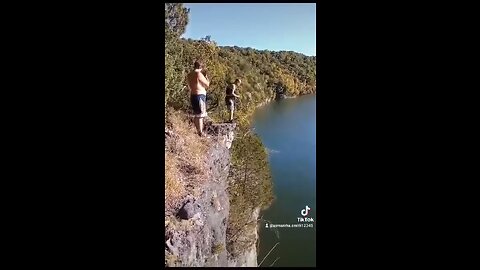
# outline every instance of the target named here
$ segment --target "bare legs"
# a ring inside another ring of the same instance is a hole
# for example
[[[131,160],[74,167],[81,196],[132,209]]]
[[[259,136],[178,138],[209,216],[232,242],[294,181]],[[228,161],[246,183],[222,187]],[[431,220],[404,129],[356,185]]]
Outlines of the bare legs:
[[[231,98],[230,100],[229,103],[229,107],[228,105],[230,112],[230,117],[229,121],[231,122],[233,121],[234,107],[234,102]]]
[[[197,130],[198,135],[202,136],[203,132],[203,117],[195,117],[194,120],[195,126]]]
[[[234,111],[233,105],[230,110],[230,121],[233,121],[233,117]]]
[[[204,99],[200,99],[199,104],[201,114],[196,117],[195,118],[195,125],[197,129],[198,135],[203,136],[203,117],[207,116],[206,115],[206,104]]]

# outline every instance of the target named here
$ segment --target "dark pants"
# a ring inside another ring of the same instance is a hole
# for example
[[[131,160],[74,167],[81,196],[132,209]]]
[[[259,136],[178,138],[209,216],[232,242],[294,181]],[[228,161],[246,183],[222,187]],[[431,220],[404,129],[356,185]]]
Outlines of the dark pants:
[[[225,98],[225,102],[228,109],[228,110],[232,110],[234,108],[235,98],[234,96],[228,96],[226,97]]]
[[[191,95],[191,102],[194,113],[197,117],[204,117],[206,113],[206,95],[202,94],[198,95]]]

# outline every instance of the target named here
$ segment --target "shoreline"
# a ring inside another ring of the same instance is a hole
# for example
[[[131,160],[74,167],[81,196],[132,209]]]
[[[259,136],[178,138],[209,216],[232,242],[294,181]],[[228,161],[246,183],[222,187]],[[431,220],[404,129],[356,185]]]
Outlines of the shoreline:
[[[315,92],[313,93],[303,94],[295,96],[285,96],[284,98],[277,100],[274,98],[267,98],[262,102],[257,105],[256,108],[257,109],[266,105],[272,102],[273,101],[278,101],[286,99],[292,99],[308,95],[314,95],[317,93]]]

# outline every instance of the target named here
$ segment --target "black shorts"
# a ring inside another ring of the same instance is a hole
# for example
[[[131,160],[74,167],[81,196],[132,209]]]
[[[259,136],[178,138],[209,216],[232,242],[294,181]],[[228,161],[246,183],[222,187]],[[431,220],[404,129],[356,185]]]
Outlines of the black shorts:
[[[200,117],[205,117],[206,115],[206,95],[202,94],[198,95],[191,95],[191,103],[195,116]]]
[[[236,98],[232,96],[228,96],[226,97],[225,98],[225,102],[228,109],[230,109],[234,108],[235,99]]]

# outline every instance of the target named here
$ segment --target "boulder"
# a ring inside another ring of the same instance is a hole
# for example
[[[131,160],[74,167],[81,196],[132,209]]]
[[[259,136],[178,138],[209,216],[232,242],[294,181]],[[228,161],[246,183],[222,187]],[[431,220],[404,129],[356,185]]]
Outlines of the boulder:
[[[188,200],[184,205],[179,211],[178,213],[178,217],[185,220],[193,218],[196,214],[201,212],[201,206],[197,203],[192,200]]]

